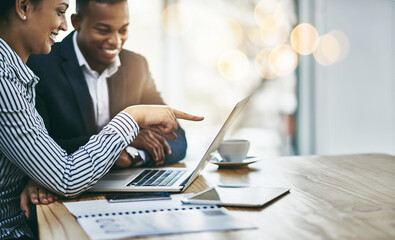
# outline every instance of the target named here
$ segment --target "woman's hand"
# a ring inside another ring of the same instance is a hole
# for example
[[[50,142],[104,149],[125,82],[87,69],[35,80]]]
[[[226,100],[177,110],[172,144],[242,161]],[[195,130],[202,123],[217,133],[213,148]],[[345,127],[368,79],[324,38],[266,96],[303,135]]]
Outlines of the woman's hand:
[[[24,213],[27,218],[29,218],[30,214],[30,210],[28,204],[30,200],[34,205],[43,204],[45,205],[51,203],[52,203],[58,199],[58,196],[53,194],[32,180],[29,180],[20,196],[21,201],[20,202],[20,208]]]
[[[195,121],[200,121],[204,119],[203,117],[196,116],[177,110],[176,110],[164,105],[137,105],[126,108],[124,111],[133,117],[140,127],[145,128],[158,132],[164,136],[174,141],[177,137],[174,131],[176,131],[178,127],[176,119],[181,119]]]

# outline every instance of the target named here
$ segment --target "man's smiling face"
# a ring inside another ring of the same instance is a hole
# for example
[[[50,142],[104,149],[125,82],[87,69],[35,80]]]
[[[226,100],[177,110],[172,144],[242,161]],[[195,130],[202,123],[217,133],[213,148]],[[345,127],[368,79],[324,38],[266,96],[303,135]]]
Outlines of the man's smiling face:
[[[122,1],[114,4],[102,3],[98,3],[94,1],[90,1],[85,16],[80,17],[76,16],[72,26],[78,31],[77,42],[79,47],[90,67],[94,70],[100,72],[104,71],[110,64],[114,62],[128,37],[129,15],[128,5],[127,1]]]

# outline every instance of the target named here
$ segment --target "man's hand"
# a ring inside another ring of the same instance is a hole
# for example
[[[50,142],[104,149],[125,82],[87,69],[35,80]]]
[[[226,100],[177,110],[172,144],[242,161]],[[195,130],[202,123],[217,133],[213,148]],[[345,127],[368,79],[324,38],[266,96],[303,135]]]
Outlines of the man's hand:
[[[149,152],[155,162],[156,167],[157,166],[163,164],[165,159],[165,154],[171,154],[171,148],[165,139],[165,138],[160,135],[156,133],[146,129],[141,129],[137,137],[135,138],[131,144],[131,146],[136,147],[134,148],[144,149]]]
[[[20,196],[21,201],[20,202],[20,208],[24,213],[27,218],[29,218],[30,214],[30,210],[28,206],[29,201],[36,205],[40,204],[44,204],[45,205],[51,203],[52,203],[58,199],[58,196],[50,192],[32,180],[29,180]]]
[[[116,161],[114,165],[115,166],[119,168],[126,168],[134,165],[134,164],[130,156],[125,152],[127,151],[123,150],[120,155]]]

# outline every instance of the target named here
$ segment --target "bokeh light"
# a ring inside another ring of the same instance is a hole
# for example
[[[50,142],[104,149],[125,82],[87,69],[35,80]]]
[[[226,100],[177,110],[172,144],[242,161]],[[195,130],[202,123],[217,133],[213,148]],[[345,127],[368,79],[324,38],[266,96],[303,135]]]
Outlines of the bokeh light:
[[[187,33],[192,30],[193,22],[192,15],[193,11],[189,7],[184,4],[178,3],[174,3],[168,5],[162,12],[161,24],[163,28],[166,33],[172,36],[179,36]]]
[[[334,37],[337,41],[338,46],[340,51],[339,54],[336,59],[336,62],[342,61],[348,55],[349,49],[349,41],[347,36],[346,35],[346,34],[339,30],[335,30],[328,33],[328,34]]]
[[[272,50],[269,56],[269,64],[274,73],[279,76],[284,76],[288,75],[293,72],[296,68],[298,64],[298,58],[297,53],[293,50],[291,46],[289,45],[284,44],[279,46]]]
[[[254,45],[262,47],[265,45],[265,42],[262,36],[261,31],[258,27],[253,27],[248,29],[247,30],[247,36],[248,38]]]
[[[285,27],[280,27],[277,29],[266,29],[266,30],[262,28],[260,30],[261,37],[263,42],[265,46],[270,47],[274,47],[285,42],[287,39],[289,33]]]
[[[228,80],[233,81],[237,81],[241,80],[248,74],[249,70],[249,61],[246,55],[242,52],[238,50],[229,50],[224,52],[221,56],[218,61],[217,67],[219,72],[222,77]]]
[[[256,24],[260,27],[264,27],[273,26],[272,23],[268,23],[268,17],[275,13],[276,9],[279,4],[279,2],[275,0],[261,0],[256,6],[254,10],[254,19]]]
[[[257,72],[263,79],[272,79],[276,77],[276,75],[271,68],[269,64],[269,56],[272,50],[273,49],[265,48],[267,49],[263,49],[256,55],[254,64]]]
[[[167,8],[163,10],[162,17],[162,25],[164,29],[168,34],[173,35],[178,35],[182,34],[182,30],[183,31],[180,19],[180,12],[178,4],[170,4]]]
[[[243,29],[240,24],[236,21],[227,19],[228,20],[214,21],[212,24],[215,31],[211,29],[207,29],[207,33],[202,34],[196,41],[194,46],[195,50],[195,54],[198,61],[202,64],[209,67],[216,66],[218,58],[222,55],[223,52],[228,50],[237,48],[241,43],[243,39]]]
[[[314,56],[317,62],[325,66],[331,65],[339,59],[340,53],[340,46],[336,38],[333,36],[329,34],[325,34],[319,38],[318,48],[314,51]]]
[[[291,33],[290,40],[290,42],[292,46],[295,51],[302,55],[307,55],[313,53],[317,47],[318,43],[319,36],[317,30],[310,24],[306,23],[303,23],[296,26]]]
[[[257,35],[256,30],[249,30],[248,34],[251,41],[258,46],[273,47],[286,41],[289,34],[289,28],[286,19],[286,15],[283,4],[281,2],[274,0],[264,0],[259,2],[256,6],[254,10],[254,16],[255,22],[259,28],[260,36]]]
[[[229,38],[228,36],[229,41],[231,41],[230,45],[235,48],[238,46],[239,46],[243,39],[243,28],[239,22],[232,20],[228,20],[227,25],[227,29],[225,29],[229,34]]]
[[[220,35],[216,34],[211,34],[209,35],[204,35],[197,39],[195,43],[195,54],[197,59],[199,63],[208,67],[215,66],[219,57],[223,51],[224,51],[230,47],[228,44],[227,40]]]

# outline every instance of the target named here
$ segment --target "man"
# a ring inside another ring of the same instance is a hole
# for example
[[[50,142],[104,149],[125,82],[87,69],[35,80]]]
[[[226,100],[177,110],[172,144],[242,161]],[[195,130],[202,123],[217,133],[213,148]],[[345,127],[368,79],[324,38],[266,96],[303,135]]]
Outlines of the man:
[[[50,55],[32,55],[28,61],[29,67],[41,78],[37,87],[36,106],[45,123],[50,135],[69,153],[74,152],[80,146],[86,143],[91,136],[95,134],[113,118],[116,114],[127,106],[139,104],[164,104],[149,73],[148,65],[144,57],[121,48],[128,37],[129,13],[127,0],[76,0],[77,13],[71,16],[72,24],[75,30],[66,37],[62,42],[54,44]],[[180,128],[176,132],[178,137],[176,141],[167,140],[162,136],[149,130],[142,129],[134,141],[121,154],[115,164],[120,167],[137,166],[149,166],[173,163],[182,160],[185,156],[187,145],[184,131]]]

